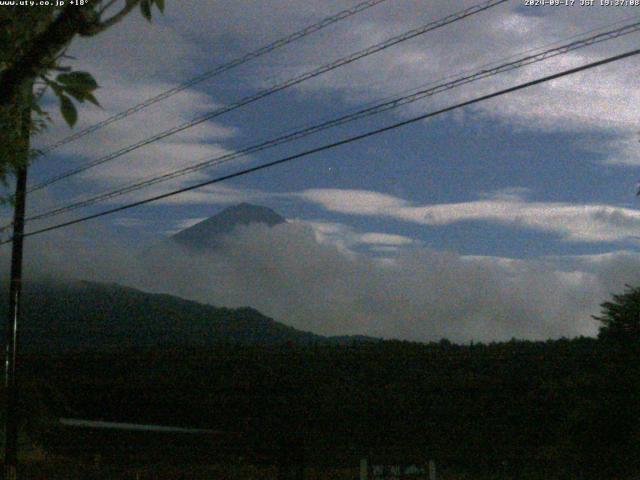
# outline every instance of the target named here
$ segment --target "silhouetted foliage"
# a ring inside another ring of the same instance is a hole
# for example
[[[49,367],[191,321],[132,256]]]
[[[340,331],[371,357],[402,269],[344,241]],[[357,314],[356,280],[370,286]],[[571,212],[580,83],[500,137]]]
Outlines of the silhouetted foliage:
[[[29,357],[25,369],[65,397],[67,415],[106,420],[209,428],[243,434],[243,442],[235,443],[231,451],[217,450],[210,455],[236,454],[252,460],[252,451],[276,457],[280,446],[302,446],[307,462],[323,464],[350,455],[353,462],[363,453],[393,448],[401,455],[427,455],[436,459],[442,470],[454,470],[478,478],[574,478],[630,478],[640,465],[637,388],[638,368],[624,368],[628,361],[623,350],[616,350],[608,343],[586,338],[542,342],[513,342],[471,346],[428,344],[389,341],[346,346],[323,344],[297,345],[223,345],[202,348],[152,348],[115,353],[85,353]],[[71,445],[64,433],[50,438],[49,448]],[[81,450],[101,449],[100,439],[82,441]]]
[[[513,340],[503,343],[460,345],[445,341],[426,344],[396,341],[345,343],[318,342],[295,331],[286,331],[258,312],[225,310],[115,286],[84,285],[79,287],[87,305],[81,309],[76,299],[58,290],[69,312],[80,312],[88,329],[101,325],[93,315],[112,315],[125,305],[132,314],[125,325],[129,330],[155,316],[168,315],[172,320],[155,319],[166,329],[182,318],[203,338],[207,322],[215,323],[210,332],[225,331],[244,341],[187,344],[185,340],[172,344],[127,345],[108,351],[30,353],[22,364],[25,381],[48,388],[31,391],[56,392],[57,401],[48,406],[47,418],[65,416],[113,421],[194,427],[241,433],[242,441],[231,442],[227,448],[206,449],[209,463],[243,457],[245,462],[277,461],[283,450],[293,451],[311,465],[355,463],[360,455],[392,449],[398,456],[435,458],[443,479],[633,479],[640,468],[640,367],[635,350],[623,344],[591,338],[562,339],[539,342]],[[83,436],[79,443],[75,432],[48,432],[43,444],[52,452],[63,450],[71,456],[106,450],[117,460],[121,454],[97,436]],[[51,302],[34,309],[27,311],[32,317],[65,314]],[[146,455],[154,459],[152,447],[135,451],[143,464]],[[65,331],[61,317],[49,336]],[[168,459],[177,463],[182,451],[174,449]],[[37,406],[44,402],[28,395],[23,400]],[[247,341],[257,332],[266,341]],[[238,319],[237,330],[231,329],[236,314]],[[185,458],[194,453],[186,449]],[[150,340],[152,332],[144,329]]]
[[[142,15],[151,21],[152,6],[164,11],[165,0],[85,0],[74,2],[33,2],[25,9],[26,5],[4,5],[0,10],[0,184],[7,185],[8,179],[36,153],[26,154],[29,137],[46,128],[52,117],[43,108],[45,91],[50,90],[58,100],[62,117],[71,128],[78,120],[77,104],[87,102],[100,106],[94,94],[99,85],[89,72],[74,70],[67,62],[72,58],[66,55],[67,49],[74,38],[95,36],[112,27],[126,17],[134,8],[139,7]],[[25,111],[30,113],[31,121],[28,134],[20,127]],[[12,196],[2,195],[0,202],[12,201]]]
[[[600,315],[592,317],[602,323],[599,332],[599,338],[606,340],[611,340],[619,342],[638,344],[640,340],[640,287],[635,287],[627,286],[627,290],[623,293],[613,295],[613,299],[601,304],[602,311]]]

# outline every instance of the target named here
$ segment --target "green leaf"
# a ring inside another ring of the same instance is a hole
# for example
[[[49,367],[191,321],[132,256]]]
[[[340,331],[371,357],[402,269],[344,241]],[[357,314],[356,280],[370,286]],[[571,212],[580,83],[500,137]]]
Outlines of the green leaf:
[[[60,100],[61,104],[60,105],[61,113],[64,119],[70,127],[73,127],[77,121],[78,116],[77,111],[73,103],[70,98],[64,95],[60,95]]]
[[[82,71],[75,71],[77,72],[64,73],[60,74],[55,78],[58,82],[66,86],[72,86],[76,88],[80,88],[84,90],[92,91],[98,88],[98,84],[90,73]]]
[[[91,103],[99,107],[101,106],[95,97],[92,93],[86,93],[85,98],[87,100]]]
[[[61,97],[61,95],[63,95],[63,86],[55,82],[47,81],[49,82],[47,82],[52,89],[55,94],[59,97]]]
[[[151,12],[151,5],[149,0],[142,0],[140,4],[141,12],[144,17],[150,22],[152,17]]]
[[[155,3],[158,8],[160,11],[160,12],[164,13],[165,3],[165,1],[163,0],[155,0]]]
[[[82,103],[85,99],[88,92],[84,91],[84,90],[72,87],[66,86],[64,88],[64,92],[66,93],[78,101]]]
[[[36,103],[34,101],[31,106],[32,110],[38,114],[43,116],[44,112],[40,106]]]

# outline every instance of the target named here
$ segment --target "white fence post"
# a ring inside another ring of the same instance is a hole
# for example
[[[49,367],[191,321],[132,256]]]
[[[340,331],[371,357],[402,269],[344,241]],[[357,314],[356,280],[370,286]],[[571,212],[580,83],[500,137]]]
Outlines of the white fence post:
[[[367,480],[368,468],[368,463],[366,458],[362,458],[360,462],[360,480]]]
[[[434,460],[429,460],[429,480],[436,480],[436,465]]]

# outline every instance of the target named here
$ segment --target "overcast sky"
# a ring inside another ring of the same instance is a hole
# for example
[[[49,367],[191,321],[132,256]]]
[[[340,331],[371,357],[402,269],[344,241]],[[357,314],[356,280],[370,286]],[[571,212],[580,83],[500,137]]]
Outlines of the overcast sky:
[[[325,334],[358,333],[416,340],[434,340],[445,336],[459,341],[594,335],[598,327],[589,317],[610,294],[640,280],[640,213],[635,195],[640,157],[638,114],[640,103],[639,61],[636,57],[527,89],[257,173],[29,240],[33,273],[44,270],[113,281],[227,306],[251,305],[287,324]],[[395,46],[153,144],[30,195],[29,211],[33,213],[244,147],[458,75],[639,20],[640,7],[529,6],[514,0]],[[96,92],[103,109],[82,105],[77,130],[358,2],[353,0],[170,0],[164,14],[148,24],[137,12],[101,37],[73,42],[74,67],[92,72],[102,87]],[[34,183],[381,41],[479,2],[469,1],[390,0],[247,64],[194,86],[169,99],[66,146],[37,161],[30,172]],[[114,206],[299,152],[545,75],[637,48],[640,34],[636,33],[430,97],[414,104],[108,201]],[[242,200],[269,206],[291,221],[274,229],[241,229],[225,255],[216,254],[205,261],[170,256],[141,265],[137,250]],[[53,127],[34,141],[42,147],[71,133],[55,111]],[[31,229],[105,209],[105,203],[44,222],[32,222]]]

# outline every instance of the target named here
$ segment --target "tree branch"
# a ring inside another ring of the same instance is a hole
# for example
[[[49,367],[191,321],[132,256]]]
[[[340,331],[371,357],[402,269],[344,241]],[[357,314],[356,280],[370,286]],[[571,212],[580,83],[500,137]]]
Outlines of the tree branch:
[[[140,0],[126,0],[125,6],[116,14],[111,17],[107,20],[91,25],[80,33],[83,36],[93,36],[98,34],[111,27],[122,20],[133,9],[139,4]]]
[[[107,10],[113,6],[118,0],[110,0],[109,2],[100,9],[99,14],[100,16]]]
[[[141,0],[127,0],[123,8],[117,13],[104,22],[100,22],[99,17],[94,8],[95,0],[82,7],[68,4],[51,24],[41,33],[34,38],[29,48],[11,65],[0,73],[0,110],[12,104],[21,86],[26,80],[35,78],[45,70],[51,59],[55,58],[71,41],[75,35],[93,36],[107,29],[120,21],[134,8],[139,4]]]
[[[93,12],[93,6],[91,1],[87,6],[80,8],[74,5],[67,5],[52,23],[41,33],[34,38],[29,48],[8,67],[0,73],[0,108],[5,108],[12,104],[25,81],[37,77],[46,67],[48,61],[56,56],[88,22],[87,17],[87,11]]]

